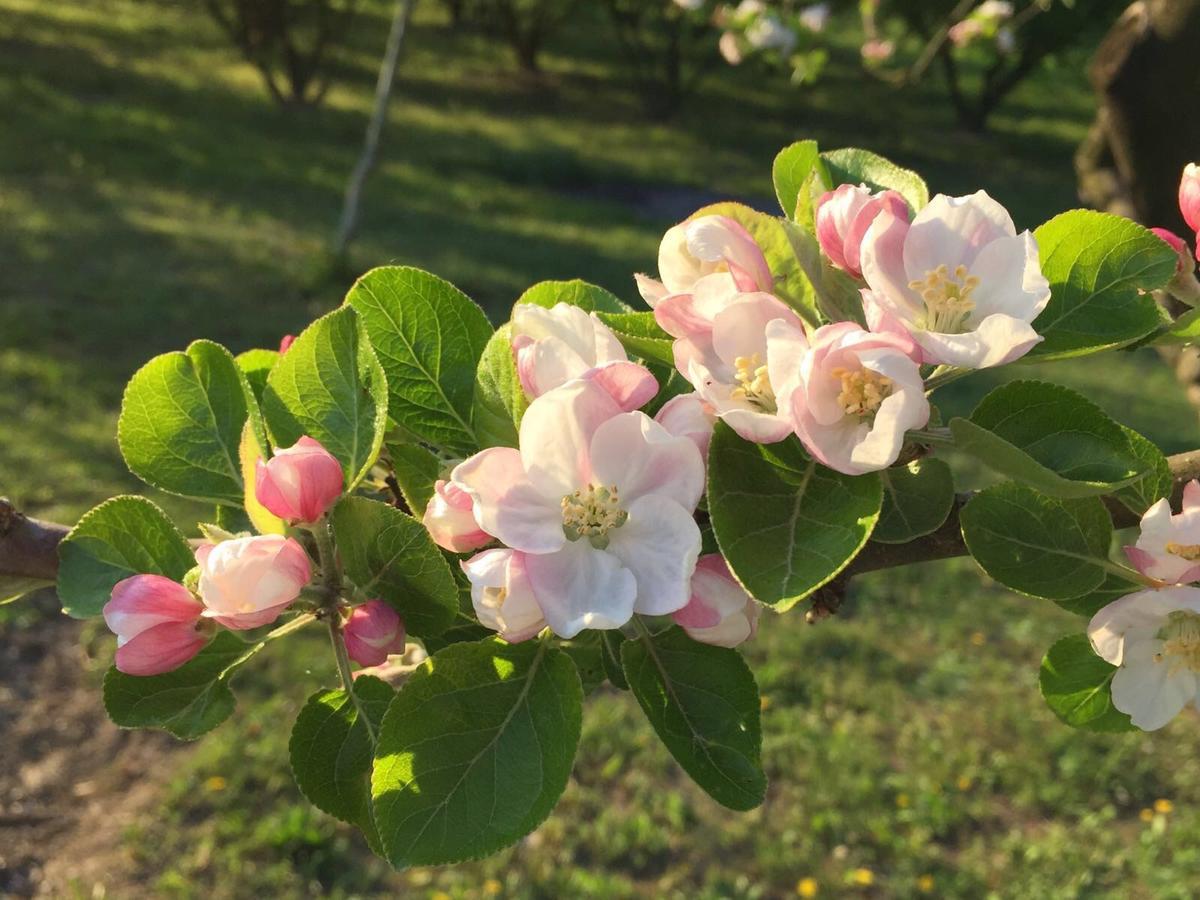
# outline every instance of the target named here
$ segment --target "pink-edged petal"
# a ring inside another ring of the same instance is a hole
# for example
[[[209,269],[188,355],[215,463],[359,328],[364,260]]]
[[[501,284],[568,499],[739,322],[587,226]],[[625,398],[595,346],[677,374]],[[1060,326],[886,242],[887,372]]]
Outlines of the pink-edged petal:
[[[572,638],[585,629],[615,629],[625,624],[632,616],[638,587],[634,576],[614,554],[594,548],[586,539],[567,543],[557,553],[525,556],[525,565],[530,585],[549,626],[559,637]]]
[[[770,291],[773,286],[773,278],[762,250],[749,232],[735,220],[724,216],[711,215],[697,218],[687,223],[687,243],[689,252],[698,259],[711,263],[724,261],[741,291]]]
[[[1087,631],[1089,639],[1097,655],[1114,665],[1122,665],[1124,648],[1128,641],[1142,639],[1155,635],[1171,612],[1179,610],[1200,611],[1200,589],[1185,587],[1169,587],[1158,590],[1143,590],[1121,597],[1099,610],[1090,620]]]
[[[554,552],[566,541],[562,529],[561,494],[549,496],[537,489],[526,476],[520,453],[516,449],[498,447],[481,451],[457,466],[452,473],[452,481],[462,487],[473,499],[475,519],[483,531],[494,536],[510,547],[536,553]]]
[[[179,583],[160,575],[142,574],[123,579],[114,586],[110,599],[103,608],[102,613],[107,626],[123,642],[144,631],[165,623],[194,623],[200,616],[204,608],[188,589]]]
[[[785,319],[781,318],[768,322],[765,330],[768,377],[775,394],[780,417],[790,424],[793,396],[796,390],[800,388],[801,364],[809,349],[809,343],[804,329]]]
[[[690,291],[696,280],[706,273],[699,261],[688,252],[687,223],[682,223],[671,228],[665,233],[660,244],[658,258],[659,275],[663,284],[668,292],[675,293]]]
[[[194,623],[183,623],[174,622],[160,624],[143,631],[123,644],[117,649],[114,662],[117,669],[127,675],[148,676],[166,673],[179,667],[191,659],[203,648],[207,639],[197,631]]]
[[[597,429],[592,442],[591,455],[594,474],[598,485],[617,485],[622,506],[627,508],[641,497],[650,496],[672,500],[688,509],[694,509],[704,489],[705,473],[704,463],[694,442],[686,438],[674,436],[664,427],[641,412],[628,412],[610,419]]]
[[[772,295],[764,293],[748,293],[740,296],[713,319],[713,345],[718,356],[727,364],[733,365],[737,357],[759,354],[762,362],[766,363],[766,327],[772,320],[781,319],[794,327],[802,330],[803,326],[797,315],[788,307]]]
[[[641,364],[625,361],[616,361],[601,365],[588,371],[583,377],[595,381],[607,391],[622,411],[630,411],[638,409],[654,398],[658,391],[659,385],[653,374]]]
[[[691,579],[701,548],[700,531],[691,513],[673,501],[660,496],[644,496],[626,508],[630,516],[625,524],[609,533],[610,541],[607,552],[617,557],[636,580],[636,611],[646,615],[665,615],[682,608],[689,600]]]
[[[1015,227],[1006,209],[982,190],[962,198],[938,195],[916,215],[904,243],[903,254],[904,270],[909,281],[922,279],[941,265],[946,265],[951,272],[961,263],[971,268],[979,251],[990,242],[1016,234]]]
[[[911,226],[906,217],[898,216],[890,209],[883,209],[872,223],[861,245],[861,264],[863,276],[873,293],[875,301],[903,321],[911,321],[924,312],[923,303],[908,286],[910,280],[904,267],[904,248]]]
[[[656,307],[660,301],[669,294],[662,282],[639,273],[634,275],[636,285],[641,296],[652,309]]]
[[[1154,567],[1156,561],[1154,556],[1146,551],[1132,545],[1127,545],[1123,549],[1132,566],[1139,572],[1144,575],[1148,574],[1150,569]]]
[[[1200,481],[1196,480],[1191,480],[1185,484],[1182,497],[1182,511],[1190,511],[1194,509],[1200,509]]]
[[[678,395],[666,402],[655,416],[655,420],[675,436],[688,438],[696,445],[702,456],[706,460],[716,417],[713,408],[695,392]]]
[[[590,448],[593,435],[604,422],[621,413],[621,408],[602,385],[592,380],[578,379],[540,397],[531,404],[523,417],[520,428],[521,459],[530,483],[545,496],[558,503],[563,496],[593,482]],[[485,523],[481,522],[485,530],[490,530]],[[517,546],[505,540],[509,546]]]
[[[881,303],[870,289],[863,289],[861,293],[863,309],[869,331],[876,334],[886,334],[891,335],[902,341],[903,351],[919,364],[925,362],[923,351],[913,338],[911,328],[887,306]]]

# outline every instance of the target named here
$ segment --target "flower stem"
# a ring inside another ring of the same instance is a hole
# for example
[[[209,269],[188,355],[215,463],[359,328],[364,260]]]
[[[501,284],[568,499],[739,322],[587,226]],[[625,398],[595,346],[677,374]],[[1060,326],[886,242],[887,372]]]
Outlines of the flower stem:
[[[316,620],[316,616],[311,613],[305,613],[299,615],[265,635],[262,639],[264,643],[286,635],[298,630],[308,624]]]
[[[350,667],[350,661],[342,633],[342,626],[340,616],[334,615],[329,617],[328,622],[330,636],[343,690],[349,695],[356,710],[358,718],[363,722],[373,747],[377,739],[374,726],[361,703],[354,689],[354,682]]]
[[[341,593],[342,581],[332,534],[327,519],[314,524],[311,530],[317,547],[319,564],[321,569],[322,579],[325,586],[333,596],[332,604],[336,607],[336,602]]]
[[[937,429],[933,430],[911,430],[908,435],[918,442],[938,446],[954,446],[954,439],[948,429]]]
[[[973,370],[944,365],[936,368],[925,381],[926,394],[931,393],[944,385],[968,375]]]

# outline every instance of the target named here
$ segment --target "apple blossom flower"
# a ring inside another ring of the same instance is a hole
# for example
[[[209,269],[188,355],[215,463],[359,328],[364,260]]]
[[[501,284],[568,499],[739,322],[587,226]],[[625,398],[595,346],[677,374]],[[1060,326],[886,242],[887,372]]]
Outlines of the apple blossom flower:
[[[255,481],[255,495],[259,503],[277,517],[292,524],[317,522],[341,496],[344,480],[341,463],[317,441],[304,435],[291,447],[277,450],[270,460],[259,459],[256,464]]]
[[[708,554],[698,560],[691,584],[691,595],[687,605],[673,614],[674,621],[683,628],[692,639],[707,644],[732,648],[742,643],[755,634],[760,607],[733,577],[724,559],[718,554]]]
[[[389,655],[402,653],[405,646],[405,630],[403,621],[397,612],[385,602],[380,600],[371,600],[354,608],[343,626],[343,638],[349,657],[364,668],[385,664]]]
[[[807,29],[816,33],[823,32],[832,14],[829,2],[822,2],[807,7],[802,10],[798,18],[801,24]]]
[[[936,196],[911,222],[883,208],[869,228],[861,249],[862,272],[871,291],[864,294],[864,307],[869,322],[887,319],[908,331],[922,349],[923,362],[977,369],[1004,364],[1021,357],[1042,339],[1031,324],[1050,300],[1050,287],[1040,268],[1036,242],[1028,230],[1018,235],[1007,211],[983,191],[964,197]]]
[[[792,430],[789,420],[780,414],[776,399],[777,389],[769,367],[767,327],[772,320],[781,320],[803,336],[803,326],[797,314],[776,298],[766,293],[740,294],[716,313],[707,328],[701,327],[675,342],[676,362],[703,400],[744,439],[758,443],[771,443],[784,439]]]
[[[816,236],[823,252],[835,266],[861,280],[860,248],[868,229],[882,209],[887,208],[898,218],[908,219],[908,206],[902,195],[892,189],[874,193],[865,185],[842,184],[832,191],[826,192],[817,202],[815,216]]]
[[[141,574],[126,578],[116,584],[102,611],[106,624],[117,636],[116,668],[126,674],[138,676],[156,675],[174,670],[195,656],[206,643],[207,637],[196,629],[205,608],[185,586],[163,576],[152,574]]]
[[[1189,163],[1184,169],[1180,183],[1178,195],[1179,205],[1182,216],[1190,228],[1197,233],[1197,254],[1200,255],[1200,166],[1195,163]]]
[[[707,0],[674,0],[675,5],[686,11],[693,12],[702,8]]]
[[[744,54],[741,45],[741,40],[738,34],[732,31],[724,31],[718,41],[718,49],[723,59],[730,65],[739,65],[744,59]],[[647,276],[639,275],[635,278],[642,279]],[[647,294],[643,289],[643,297]],[[639,288],[641,284],[639,279]]]
[[[769,12],[760,15],[745,29],[745,40],[756,50],[775,50],[784,56],[790,55],[795,48],[798,40],[796,34],[789,28],[773,13]]]
[[[1112,679],[1111,692],[1114,707],[1130,716],[1132,723],[1142,730],[1153,731],[1163,727],[1189,703],[1196,705],[1200,688],[1200,588],[1176,586],[1137,592],[1118,599],[1099,610],[1089,622],[1088,635],[1094,650],[1099,656],[1118,668]]]
[[[272,623],[298,596],[311,579],[311,566],[307,553],[296,540],[273,534],[225,540],[218,544],[205,544],[197,549],[196,556],[200,569],[198,592],[205,607],[203,614],[230,629],[245,630]]]
[[[1200,481],[1193,480],[1186,485],[1183,492],[1181,511],[1173,516],[1169,498],[1163,498],[1150,507],[1141,519],[1139,536],[1135,544],[1124,549],[1132,565],[1142,574],[1163,584],[1181,584],[1200,581]]]
[[[492,542],[493,538],[479,527],[474,515],[474,506],[470,495],[459,485],[451,481],[438,479],[434,486],[434,493],[427,504],[423,516],[423,524],[436,544],[444,549],[457,553],[469,552]]]
[[[931,413],[919,367],[911,355],[917,351],[911,340],[896,334],[867,332],[855,323],[843,322],[822,326],[806,339],[802,331],[779,319],[767,325],[767,350],[772,382],[778,385],[780,414],[792,424],[798,437],[816,460],[833,469],[851,476],[884,469],[896,461],[908,430],[926,425]]]
[[[602,384],[625,410],[636,409],[648,402],[658,391],[657,381],[645,367],[629,361],[623,346],[610,329],[594,314],[567,303],[560,303],[549,309],[533,304],[517,304],[512,319],[512,347],[521,384],[528,397],[533,399],[576,377],[594,378]]]
[[[483,552],[462,563],[462,568],[471,584],[472,603],[480,624],[495,631],[508,643],[517,643],[535,636],[547,626],[546,620],[536,599],[524,564],[525,554],[508,549],[496,549]]]
[[[697,392],[674,396],[662,406],[654,418],[660,424],[671,434],[678,437],[687,437],[695,443],[703,458],[707,459],[708,450],[712,435],[716,418],[715,411],[712,406],[703,400]]]
[[[669,228],[660,243],[658,262],[660,282],[643,275],[635,276],[640,293],[653,309],[666,297],[673,294],[690,293],[704,276],[722,273],[722,281],[731,281],[741,291],[772,291],[773,277],[762,250],[749,232],[735,220],[722,215],[704,215]]]
[[[865,61],[872,63],[884,62],[892,57],[895,51],[895,41],[874,38],[863,43],[860,49],[860,54]]]
[[[520,425],[519,448],[488,448],[455,467],[451,477],[473,497],[478,524],[512,550],[521,551],[523,573],[550,627],[560,636],[570,638],[585,628],[619,628],[636,612],[663,616],[687,604],[689,580],[700,550],[700,533],[692,515],[704,488],[704,464],[692,440],[674,436],[641,411],[623,412],[609,394],[593,381],[578,378],[532,402]]]
[[[983,18],[992,19],[999,21],[1012,17],[1014,10],[1013,4],[1007,0],[985,0],[974,10],[973,15],[979,16]]]

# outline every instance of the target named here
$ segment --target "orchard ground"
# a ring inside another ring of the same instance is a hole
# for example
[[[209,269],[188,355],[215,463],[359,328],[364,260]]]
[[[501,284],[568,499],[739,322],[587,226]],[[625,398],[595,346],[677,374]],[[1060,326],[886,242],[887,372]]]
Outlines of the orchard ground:
[[[452,280],[501,321],[519,292],[539,279],[585,277],[636,303],[631,273],[652,268],[661,231],[696,206],[729,195],[769,208],[772,155],[795,138],[869,147],[921,171],[939,192],[987,189],[1029,227],[1076,203],[1071,157],[1092,113],[1079,55],[1029,81],[999,112],[987,137],[962,134],[933,84],[901,94],[861,76],[849,36],[841,36],[823,82],[804,91],[748,70],[716,70],[675,120],[648,123],[610,45],[589,40],[602,25],[580,20],[546,51],[540,83],[513,76],[507,51],[480,35],[451,33],[438,3],[421,3],[406,51],[379,169],[369,183],[364,218],[347,272],[330,265],[325,250],[359,146],[386,27],[387,3],[369,3],[324,108],[280,110],[196,5],[146,0],[0,0],[0,251],[0,491],[33,514],[71,522],[100,498],[141,489],[118,458],[114,425],[124,381],[149,356],[209,336],[236,350],[275,344],[339,301],[354,275],[383,262],[415,264]],[[765,765],[773,782],[765,806],[747,815],[724,812],[680,775],[628,696],[605,688],[590,700],[574,778],[557,810],[535,835],[493,859],[451,868],[391,873],[349,830],[309,807],[287,773],[287,727],[306,696],[333,676],[321,636],[267,651],[239,680],[239,713],[192,749],[152,735],[126,739],[93,720],[112,640],[96,622],[78,628],[29,603],[0,609],[0,723],[6,748],[20,721],[44,727],[0,779],[0,892],[49,885],[62,895],[128,897],[794,897],[1192,897],[1200,887],[1200,727],[1187,716],[1155,736],[1096,737],[1060,726],[1037,695],[1037,666],[1046,647],[1084,623],[1049,603],[1006,593],[961,560],[861,578],[843,617],[808,628],[801,614],[766,618],[748,653],[762,686]],[[1014,371],[1071,384],[1172,452],[1200,445],[1200,427],[1167,369],[1147,351]],[[956,385],[943,410],[963,412],[996,381],[986,373]],[[60,858],[36,859],[42,833]],[[46,768],[68,785],[46,794]],[[182,514],[187,503],[155,497]]]

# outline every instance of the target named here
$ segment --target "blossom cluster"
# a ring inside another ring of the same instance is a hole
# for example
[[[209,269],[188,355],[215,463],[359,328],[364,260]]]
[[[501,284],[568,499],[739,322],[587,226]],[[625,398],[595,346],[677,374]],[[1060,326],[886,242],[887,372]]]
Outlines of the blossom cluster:
[[[197,566],[181,583],[157,574],[138,574],[117,582],[102,613],[108,626],[117,636],[116,668],[127,674],[143,676],[170,672],[195,656],[203,648],[217,626],[240,632],[269,625],[298,600],[313,578],[313,564],[307,549],[295,536],[264,534],[204,542],[195,551]],[[277,450],[272,459],[257,461],[254,495],[263,507],[289,525],[315,529],[342,493],[344,479],[341,465],[319,442],[304,436],[292,447]],[[350,657],[364,666],[381,665],[389,653],[400,652],[404,645],[404,626],[397,613],[381,601],[370,601],[353,609],[342,630]]]
[[[816,207],[816,234],[825,259],[859,286],[863,321],[810,325],[776,293],[776,278],[761,245],[745,227],[726,215],[699,215],[666,231],[658,252],[658,279],[639,274],[635,280],[658,325],[673,339],[674,366],[694,390],[670,398],[652,417],[642,410],[659,392],[654,374],[628,357],[620,341],[596,314],[564,303],[550,308],[518,303],[512,318],[512,349],[519,382],[531,402],[520,424],[519,447],[491,447],[457,464],[438,485],[423,520],[437,544],[456,553],[480,552],[463,563],[479,621],[514,642],[548,628],[568,639],[585,629],[620,629],[636,614],[669,615],[696,639],[730,646],[752,635],[758,608],[718,555],[703,557],[695,513],[704,489],[708,446],[717,418],[752,443],[775,443],[795,435],[816,461],[852,476],[887,468],[899,459],[909,433],[928,424],[925,376],[949,367],[984,368],[1016,360],[1040,340],[1031,323],[1050,298],[1032,235],[1017,232],[1006,210],[982,192],[966,197],[939,196],[914,216],[901,194],[846,184],[822,196]]]

